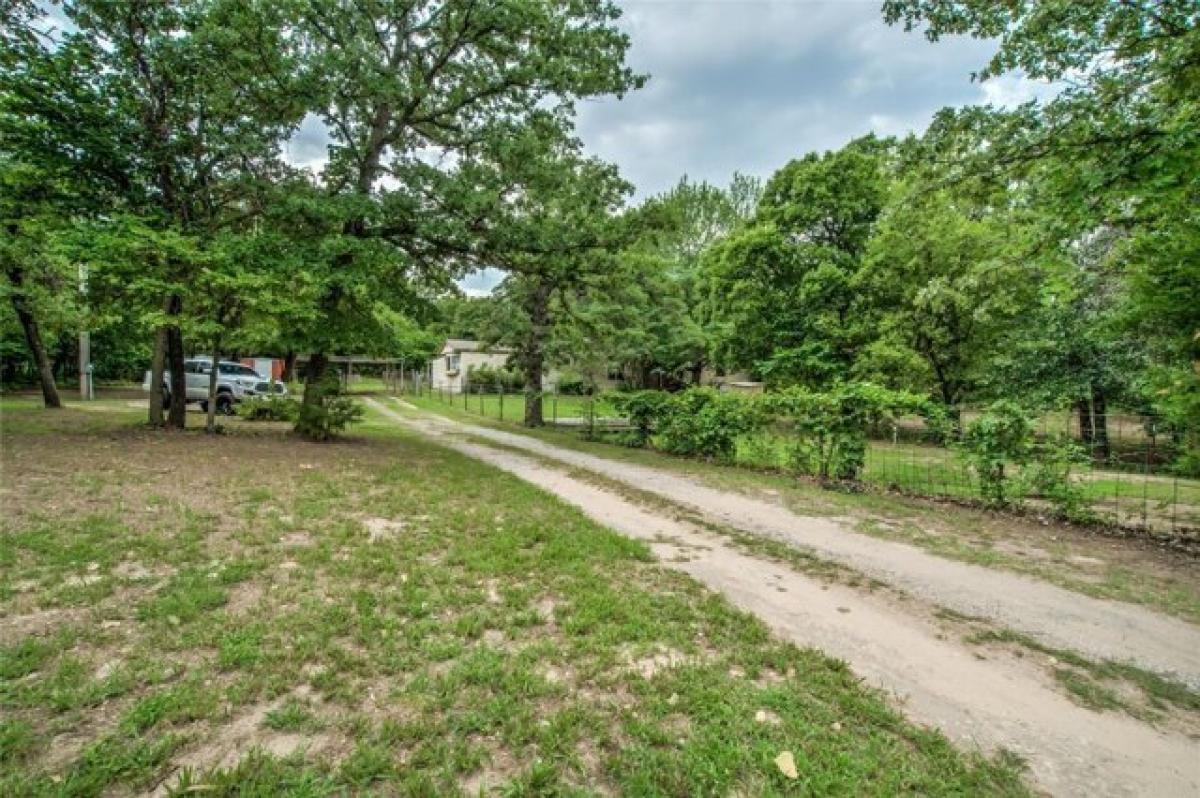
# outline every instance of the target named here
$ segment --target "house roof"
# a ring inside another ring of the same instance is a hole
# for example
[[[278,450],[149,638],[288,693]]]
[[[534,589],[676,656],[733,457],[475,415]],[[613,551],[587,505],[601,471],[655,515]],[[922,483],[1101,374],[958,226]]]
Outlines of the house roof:
[[[494,354],[510,354],[514,351],[508,347],[493,345],[489,346],[479,341],[463,339],[447,339],[442,350],[442,354],[446,354],[468,352],[482,352]]]

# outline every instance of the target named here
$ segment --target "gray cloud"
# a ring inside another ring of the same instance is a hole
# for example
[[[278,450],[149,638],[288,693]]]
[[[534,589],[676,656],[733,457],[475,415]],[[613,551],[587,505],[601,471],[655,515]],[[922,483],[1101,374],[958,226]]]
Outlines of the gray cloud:
[[[936,110],[944,106],[989,101],[1012,102],[1030,97],[1031,88],[1018,79],[1007,79],[1001,90],[971,82],[971,73],[981,67],[993,52],[993,43],[960,38],[930,44],[921,35],[885,26],[877,2],[791,2],[764,0],[741,2],[702,2],[623,0],[622,26],[632,37],[630,61],[634,68],[651,76],[647,87],[624,98],[585,102],[579,105],[579,133],[590,151],[618,164],[643,197],[667,189],[683,175],[724,184],[736,170],[765,177],[791,159],[809,151],[836,148],[852,138],[872,131],[884,135],[922,130]]]

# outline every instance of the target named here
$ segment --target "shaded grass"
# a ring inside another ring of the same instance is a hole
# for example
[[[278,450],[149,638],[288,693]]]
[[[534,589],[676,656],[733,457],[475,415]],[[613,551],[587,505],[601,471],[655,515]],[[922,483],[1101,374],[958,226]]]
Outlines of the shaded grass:
[[[940,734],[912,726],[838,661],[775,640],[763,625],[685,577],[656,566],[644,545],[609,532],[566,505],[497,471],[370,418],[350,441],[321,446],[278,435],[166,436],[125,427],[120,411],[97,433],[70,432],[38,411],[6,408],[23,432],[5,435],[3,458],[18,503],[0,522],[0,582],[23,585],[0,598],[0,793],[92,795],[152,789],[157,784],[218,794],[466,793],[583,794],[598,790],[627,794],[1023,794],[1016,763],[956,751]],[[66,499],[59,484],[38,482],[45,471],[80,474],[92,492]],[[80,573],[94,577],[90,604],[71,603],[62,584]],[[804,779],[789,782],[771,762],[782,749],[795,752]],[[755,721],[760,708],[778,715],[778,726]],[[372,542],[365,521],[389,522]]]

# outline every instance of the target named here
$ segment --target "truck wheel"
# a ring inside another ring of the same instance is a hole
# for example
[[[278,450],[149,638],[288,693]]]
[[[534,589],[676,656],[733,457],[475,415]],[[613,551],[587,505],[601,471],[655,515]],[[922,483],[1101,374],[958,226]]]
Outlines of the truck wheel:
[[[227,394],[222,394],[217,396],[216,401],[216,413],[220,415],[232,415],[234,411],[232,397]]]

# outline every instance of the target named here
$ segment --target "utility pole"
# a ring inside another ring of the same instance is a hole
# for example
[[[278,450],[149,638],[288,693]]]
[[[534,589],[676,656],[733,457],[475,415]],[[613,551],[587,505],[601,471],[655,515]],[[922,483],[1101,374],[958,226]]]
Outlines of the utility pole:
[[[90,332],[83,328],[79,334],[79,387],[81,400],[87,401],[94,398],[94,390],[92,382],[92,372],[90,356]],[[81,296],[86,302],[88,272],[86,264],[80,263],[78,268],[79,278],[79,289]]]

